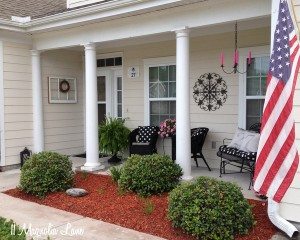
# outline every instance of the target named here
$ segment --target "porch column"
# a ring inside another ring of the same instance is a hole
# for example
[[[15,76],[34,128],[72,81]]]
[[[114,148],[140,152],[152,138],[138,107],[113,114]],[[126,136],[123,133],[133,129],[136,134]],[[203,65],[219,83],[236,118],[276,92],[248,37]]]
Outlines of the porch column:
[[[86,164],[80,169],[87,171],[94,171],[105,168],[99,163],[99,151],[98,128],[98,117],[97,94],[97,75],[96,70],[97,72],[96,59],[96,51],[94,42],[84,45],[85,51],[85,78],[86,88],[85,86],[86,91],[85,96],[86,94],[86,110],[85,114],[86,122]]]
[[[188,180],[192,179],[191,174],[191,144],[190,121],[189,82],[189,28],[184,28],[176,31],[176,162],[182,167],[183,171],[183,179]]]
[[[32,83],[33,105],[33,152],[38,153],[36,152],[40,152],[44,150],[44,134],[43,113],[42,90],[42,84],[41,67],[40,52],[36,50],[31,50],[32,70]]]

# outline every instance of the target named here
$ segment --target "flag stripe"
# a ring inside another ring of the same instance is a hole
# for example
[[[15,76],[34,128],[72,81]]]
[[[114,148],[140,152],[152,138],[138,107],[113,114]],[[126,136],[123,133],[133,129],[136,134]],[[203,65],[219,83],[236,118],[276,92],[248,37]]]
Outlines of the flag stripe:
[[[285,140],[284,145],[280,146],[280,143],[276,142],[278,143],[274,145],[279,145],[278,148],[279,150],[273,158],[274,158],[273,162],[267,173],[263,183],[262,182],[261,191],[264,195],[268,192],[267,191],[275,177],[279,169],[281,164],[282,164],[288,153],[291,149],[293,141],[292,138],[293,138],[295,134],[294,128],[292,127],[290,132],[288,136],[287,136]],[[290,116],[289,120],[293,123],[293,119]],[[284,138],[282,137],[284,136],[279,136],[279,138]],[[284,133],[282,132],[281,131],[281,135]],[[271,149],[274,150],[274,149],[275,148]]]
[[[299,156],[300,155],[296,154],[292,167],[289,170],[287,174],[282,183],[278,189],[275,195],[274,196],[274,200],[278,202],[280,202],[283,197],[285,194],[287,190],[291,184],[297,171],[299,164]]]

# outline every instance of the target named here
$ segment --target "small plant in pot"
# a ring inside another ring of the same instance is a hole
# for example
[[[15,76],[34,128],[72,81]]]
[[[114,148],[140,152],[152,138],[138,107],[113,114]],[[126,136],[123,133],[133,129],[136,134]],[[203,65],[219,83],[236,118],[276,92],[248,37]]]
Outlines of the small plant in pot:
[[[112,157],[107,161],[110,163],[117,163],[121,161],[121,160],[117,155],[118,153],[128,147],[130,130],[124,125],[125,121],[125,119],[121,119],[117,118],[107,117],[103,123],[99,126],[99,137],[100,149],[104,152],[112,155]]]

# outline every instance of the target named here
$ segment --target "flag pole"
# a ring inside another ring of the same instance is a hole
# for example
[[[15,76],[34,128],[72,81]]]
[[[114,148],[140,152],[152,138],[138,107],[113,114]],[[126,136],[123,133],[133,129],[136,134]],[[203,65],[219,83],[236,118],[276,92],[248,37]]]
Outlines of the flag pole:
[[[298,234],[298,231],[296,227],[292,224],[282,217],[280,216],[279,212],[280,204],[270,198],[268,198],[268,215],[271,222],[278,228],[284,232],[290,237],[292,237]],[[270,55],[272,54],[274,39],[274,35],[276,28],[278,18],[279,10],[280,0],[272,0],[271,17],[271,38],[270,51]],[[290,1],[291,0],[287,0],[291,14],[291,15],[294,21],[294,15],[293,7]],[[297,34],[299,37],[298,27],[293,20]]]

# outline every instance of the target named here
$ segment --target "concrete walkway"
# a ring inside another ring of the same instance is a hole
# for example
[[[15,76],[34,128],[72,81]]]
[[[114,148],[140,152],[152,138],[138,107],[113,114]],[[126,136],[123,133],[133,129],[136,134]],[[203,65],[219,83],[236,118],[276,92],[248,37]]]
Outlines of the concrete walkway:
[[[156,240],[163,239],[158,237],[121,227],[116,225],[93,219],[46,206],[26,201],[12,197],[2,193],[0,193],[0,216],[8,219],[12,219],[20,226],[30,230],[33,235],[34,239],[47,239],[47,235],[51,239],[76,239],[80,240],[84,239],[107,240],[119,239],[126,240],[134,240],[143,239]],[[38,237],[37,231],[46,233],[46,235],[42,234],[42,236]]]

